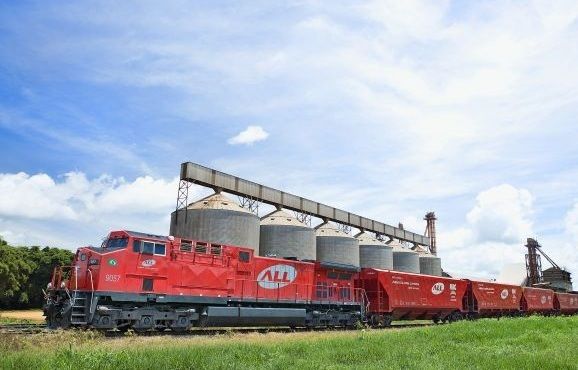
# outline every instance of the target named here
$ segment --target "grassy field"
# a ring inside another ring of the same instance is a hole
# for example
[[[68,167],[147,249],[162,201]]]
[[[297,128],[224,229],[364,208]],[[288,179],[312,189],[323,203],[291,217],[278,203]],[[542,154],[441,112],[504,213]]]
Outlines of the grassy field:
[[[104,338],[97,333],[77,331],[28,336],[3,335],[0,340],[0,368],[70,369],[75,368],[140,368],[145,369],[172,368],[240,368],[265,368],[284,369],[289,367],[326,369],[336,368],[489,369],[497,368],[518,369],[578,369],[578,318],[550,318],[532,317],[523,319],[484,320],[423,328],[381,330],[364,330],[345,332],[320,332],[285,334],[235,334],[216,337],[146,337],[130,336],[116,339]]]
[[[0,310],[0,323],[40,323],[44,322],[44,318],[42,315],[42,310]]]

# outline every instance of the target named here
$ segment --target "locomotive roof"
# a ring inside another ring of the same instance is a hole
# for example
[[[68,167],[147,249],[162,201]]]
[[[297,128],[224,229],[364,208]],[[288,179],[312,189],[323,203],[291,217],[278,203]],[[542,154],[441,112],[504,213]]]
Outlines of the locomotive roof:
[[[164,241],[168,241],[170,239],[166,236],[163,236],[145,233],[132,231],[125,231],[129,236],[139,238],[155,239]]]

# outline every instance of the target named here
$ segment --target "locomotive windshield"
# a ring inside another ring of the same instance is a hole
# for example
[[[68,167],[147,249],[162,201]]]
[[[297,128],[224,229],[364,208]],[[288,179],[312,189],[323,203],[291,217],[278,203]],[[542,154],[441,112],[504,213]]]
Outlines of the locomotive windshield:
[[[124,237],[125,238],[114,238],[108,239],[104,241],[101,247],[107,249],[120,249],[125,248],[128,244],[128,238]]]

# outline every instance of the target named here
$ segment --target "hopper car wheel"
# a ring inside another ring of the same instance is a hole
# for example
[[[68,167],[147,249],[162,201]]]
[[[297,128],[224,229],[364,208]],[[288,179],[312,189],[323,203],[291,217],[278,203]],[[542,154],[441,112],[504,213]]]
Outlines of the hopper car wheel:
[[[448,320],[450,323],[462,320],[463,318],[463,317],[460,312],[455,312],[451,314],[450,314],[448,318]]]
[[[432,320],[434,324],[439,324],[440,322],[440,321],[439,317],[434,317]]]

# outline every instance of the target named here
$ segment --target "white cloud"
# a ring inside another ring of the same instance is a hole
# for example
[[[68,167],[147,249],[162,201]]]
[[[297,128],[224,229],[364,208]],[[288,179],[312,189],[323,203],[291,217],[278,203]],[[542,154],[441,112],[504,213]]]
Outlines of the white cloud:
[[[467,221],[473,231],[476,242],[491,242],[514,243],[518,242],[526,237],[531,236],[532,228],[532,224],[531,219],[533,198],[529,191],[525,189],[518,189],[508,184],[504,184],[492,188],[482,192],[476,197],[476,204],[472,210],[467,214]]]
[[[440,232],[438,248],[443,259],[445,268],[449,271],[472,276],[489,277],[496,277],[503,267],[510,263],[524,262],[524,253],[523,246],[527,237],[532,237],[533,196],[528,190],[516,188],[508,184],[503,184],[480,192],[472,209],[466,214],[466,226],[449,231]]]
[[[149,176],[138,177],[132,181],[106,176],[90,179],[80,172],[71,172],[57,178],[53,178],[46,174],[29,175],[25,173],[9,174],[0,174],[0,234],[10,242],[26,244],[55,245],[70,247],[89,242],[94,243],[112,229],[128,229],[164,234],[169,232],[169,218],[176,205],[178,179],[156,179]],[[202,190],[197,188],[192,188],[189,195],[191,199],[198,197]]]
[[[578,243],[578,202],[576,202],[571,210],[567,214],[565,218],[565,227],[567,234],[573,238],[576,243]]]
[[[265,140],[270,135],[260,126],[248,126],[247,128],[235,136],[228,139],[228,143],[232,145],[243,144],[247,145],[251,145],[256,142]]]
[[[156,213],[169,209],[171,205],[176,204],[177,179],[170,180],[154,179],[150,176],[138,177],[131,183],[122,178],[112,178],[105,176],[90,180],[82,172],[72,172],[65,174],[59,182],[45,174],[29,175],[23,172],[16,174],[0,174],[0,215],[36,219],[65,220],[89,220],[105,214],[150,213]]]

